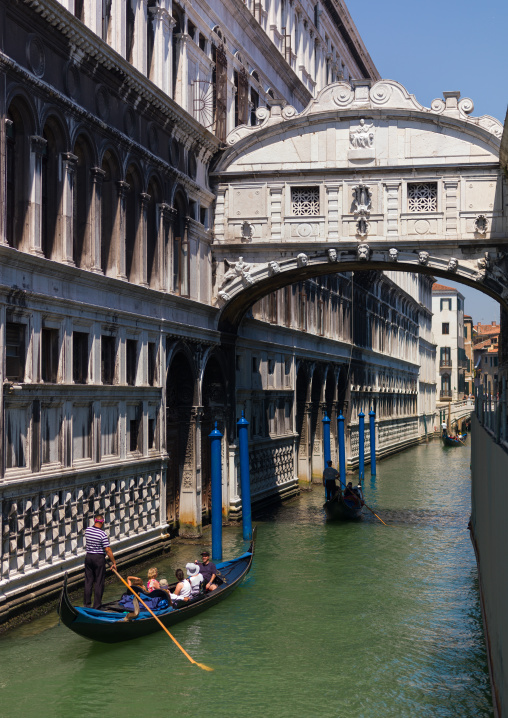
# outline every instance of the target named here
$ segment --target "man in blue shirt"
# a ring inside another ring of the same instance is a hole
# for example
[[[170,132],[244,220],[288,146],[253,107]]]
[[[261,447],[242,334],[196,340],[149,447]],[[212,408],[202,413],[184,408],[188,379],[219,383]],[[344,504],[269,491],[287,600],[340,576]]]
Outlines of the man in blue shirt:
[[[337,470],[333,468],[331,459],[327,463],[327,468],[324,469],[323,474],[323,484],[325,488],[325,500],[328,501],[335,495],[336,491],[336,479],[338,478],[339,474]]]
[[[107,534],[103,531],[104,517],[98,514],[94,518],[94,523],[93,527],[87,527],[85,531],[86,554],[85,559],[85,572],[84,607],[91,607],[91,602],[92,590],[95,584],[93,609],[99,609],[101,605],[104,588],[106,569],[106,554],[110,560],[113,568],[116,570],[116,562],[109,544],[109,540]]]
[[[211,591],[215,590],[218,587],[215,581],[217,574],[217,569],[214,563],[210,562],[210,555],[208,551],[205,550],[201,552],[202,562],[196,562],[200,569],[200,573],[201,573],[205,582],[205,589]]]

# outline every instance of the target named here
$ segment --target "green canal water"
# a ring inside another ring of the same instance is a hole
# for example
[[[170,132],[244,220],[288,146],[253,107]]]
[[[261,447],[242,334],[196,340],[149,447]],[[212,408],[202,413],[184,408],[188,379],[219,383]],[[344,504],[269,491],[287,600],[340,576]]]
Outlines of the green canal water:
[[[469,449],[446,449],[434,441],[379,463],[376,483],[366,478],[366,500],[387,523],[387,528],[369,513],[360,524],[329,524],[324,519],[320,486],[285,505],[256,516],[258,539],[253,569],[243,585],[226,601],[192,621],[174,626],[173,633],[194,659],[214,668],[210,674],[190,664],[163,632],[128,643],[109,646],[91,643],[71,633],[52,614],[13,630],[0,638],[0,715],[11,718],[82,718],[96,715],[132,718],[148,714],[178,718],[213,714],[236,718],[314,716],[326,718],[467,717],[492,717],[492,710],[474,556],[467,529],[470,507]],[[194,559],[211,536],[207,532],[201,545],[179,545],[158,564],[161,576],[172,577],[174,569]],[[244,550],[240,526],[224,530],[224,559]],[[114,597],[118,590],[109,585],[105,598]]]

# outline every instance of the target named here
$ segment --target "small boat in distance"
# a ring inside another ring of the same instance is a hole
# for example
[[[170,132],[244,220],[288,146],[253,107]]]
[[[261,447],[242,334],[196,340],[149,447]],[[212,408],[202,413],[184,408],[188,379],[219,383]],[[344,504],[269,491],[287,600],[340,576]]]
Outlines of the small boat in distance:
[[[66,574],[58,609],[62,623],[71,630],[86,639],[108,643],[114,643],[134,639],[162,629],[150,613],[141,607],[139,615],[128,621],[124,620],[127,611],[120,607],[103,610],[73,606],[67,593],[67,574]],[[253,538],[248,551],[235,559],[216,564],[222,583],[216,590],[195,597],[179,607],[170,606],[154,611],[159,620],[167,627],[192,617],[218,603],[230,595],[245,577],[251,568],[254,554],[256,529],[253,530]],[[157,596],[165,593],[160,590],[156,590]],[[173,592],[176,583],[170,588]],[[114,601],[110,606],[118,603]]]
[[[324,507],[325,512],[328,519],[342,521],[361,519],[364,503],[362,487],[359,483],[358,486],[347,492],[347,488],[344,492],[340,488],[334,496],[330,500],[325,502]]]
[[[455,436],[448,434],[447,429],[443,428],[442,433],[442,441],[445,446],[463,446],[467,438],[467,433],[459,434]]]

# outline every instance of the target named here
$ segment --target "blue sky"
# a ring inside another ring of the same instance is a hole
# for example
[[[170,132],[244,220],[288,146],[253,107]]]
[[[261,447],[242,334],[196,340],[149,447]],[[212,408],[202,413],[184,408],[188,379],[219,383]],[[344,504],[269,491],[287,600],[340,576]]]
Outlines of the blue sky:
[[[508,101],[508,0],[436,0],[427,0],[423,3],[409,3],[405,0],[346,0],[346,4],[376,67],[383,78],[397,80],[422,104],[428,107],[434,98],[441,97],[443,91],[460,90],[462,96],[471,98],[475,104],[472,116],[490,115],[504,122]],[[497,302],[477,291],[460,284],[456,286],[465,297],[465,311],[472,316],[474,321],[489,322],[500,317]]]

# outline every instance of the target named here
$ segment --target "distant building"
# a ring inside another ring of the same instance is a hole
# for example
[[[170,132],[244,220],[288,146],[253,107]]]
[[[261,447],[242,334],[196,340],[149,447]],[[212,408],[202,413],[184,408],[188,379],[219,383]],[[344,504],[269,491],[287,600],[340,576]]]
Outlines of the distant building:
[[[491,324],[483,325],[479,322],[474,328],[473,348],[476,383],[478,386],[482,386],[485,393],[494,394],[498,394],[499,351],[499,346],[500,326],[494,320]]]
[[[467,362],[464,346],[464,297],[457,289],[435,283],[432,288],[433,326],[438,358],[437,366],[438,400],[445,401],[455,401],[463,396],[466,390],[465,383],[465,374]]]
[[[472,317],[469,315],[464,315],[464,348],[466,356],[465,387],[465,394],[469,395],[474,393],[474,365],[473,342],[475,330],[474,330]]]

